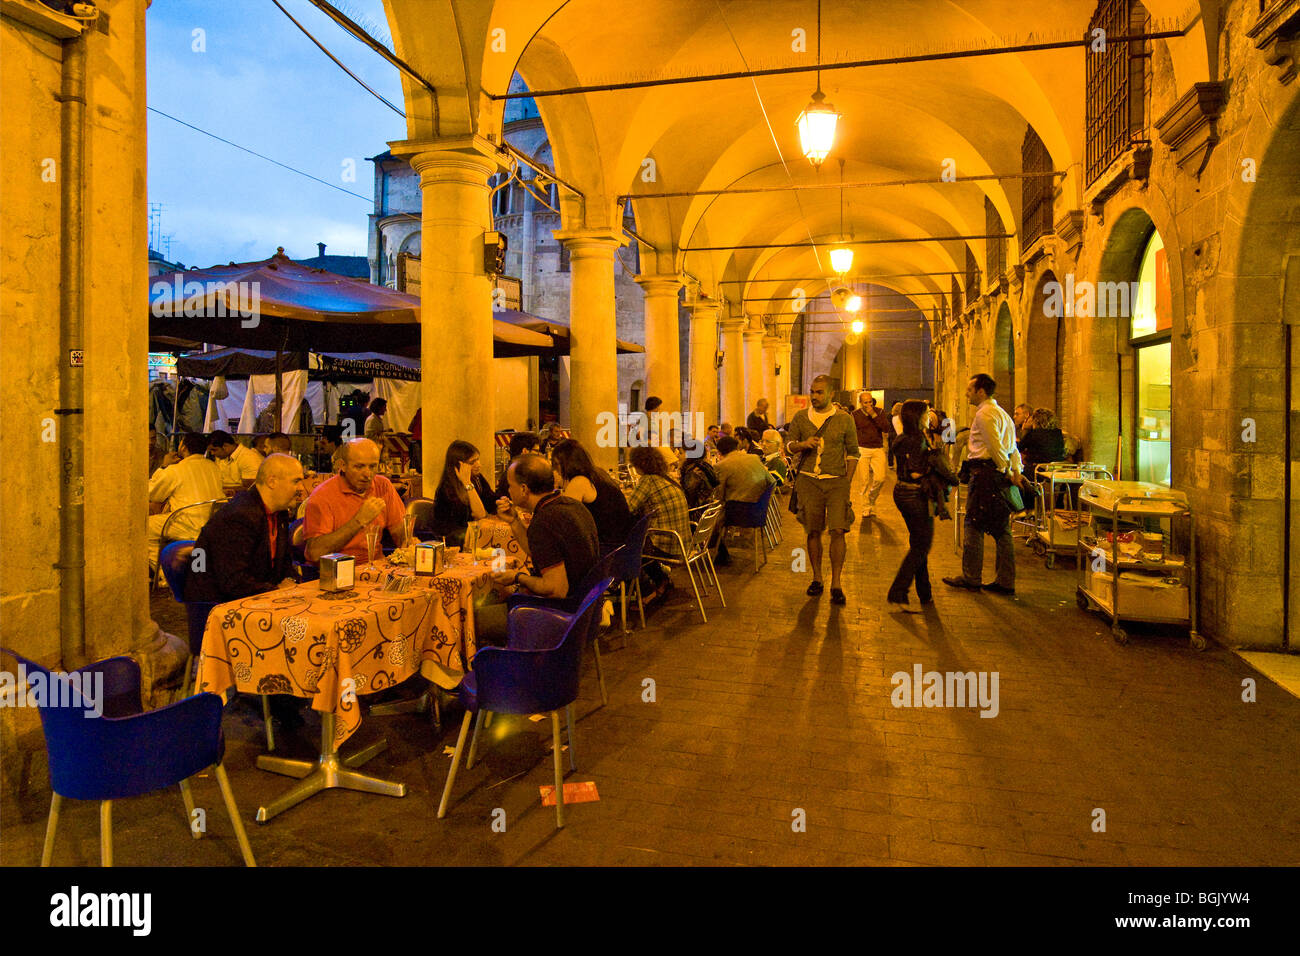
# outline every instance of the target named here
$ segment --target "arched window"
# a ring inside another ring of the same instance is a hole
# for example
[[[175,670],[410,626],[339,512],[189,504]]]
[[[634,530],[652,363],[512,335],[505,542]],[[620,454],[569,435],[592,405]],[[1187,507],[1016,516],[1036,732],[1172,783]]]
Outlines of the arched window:
[[[1171,338],[1172,316],[1170,279],[1165,247],[1157,230],[1152,230],[1138,262],[1136,286],[1130,321],[1130,343],[1136,352],[1136,396],[1137,466],[1139,479],[1166,485],[1171,484],[1172,355]]]
[[[1085,48],[1086,91],[1086,180],[1089,185],[1096,181],[1116,159],[1136,143],[1148,141],[1150,90],[1150,40],[1116,40],[1112,38],[1140,35],[1146,31],[1151,18],[1139,0],[1100,0],[1090,21],[1088,35],[1092,45]]]

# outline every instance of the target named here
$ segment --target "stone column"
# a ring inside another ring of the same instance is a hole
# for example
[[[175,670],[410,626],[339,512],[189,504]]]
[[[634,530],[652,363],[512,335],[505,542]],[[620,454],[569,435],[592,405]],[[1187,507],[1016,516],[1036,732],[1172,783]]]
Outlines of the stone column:
[[[768,420],[775,425],[782,424],[783,394],[778,394],[778,379],[775,371],[777,347],[780,341],[778,336],[765,334],[761,342],[762,386],[762,395],[769,400]]]
[[[570,300],[571,358],[570,425],[573,435],[588,451],[598,468],[614,468],[618,462],[617,443],[602,447],[596,443],[604,415],[618,415],[618,380],[616,332],[614,259],[617,248],[625,242],[622,236],[608,229],[555,231],[555,235],[570,251],[571,273]]]
[[[439,474],[449,442],[458,438],[473,443],[488,460],[494,447],[495,393],[493,358],[492,282],[484,267],[483,235],[492,228],[487,179],[498,170],[493,145],[477,135],[452,139],[390,143],[394,155],[405,157],[420,177],[422,197],[421,316],[421,407],[430,413],[423,416],[422,466],[424,475]]]
[[[786,406],[787,396],[793,392],[791,372],[792,343],[790,337],[790,329],[782,329],[778,336],[774,349],[775,366],[780,368],[779,372],[774,371],[775,389],[777,394],[774,400],[777,410],[776,416],[770,416],[770,420],[779,425],[787,423],[793,414]]]
[[[747,318],[748,324],[743,333],[745,360],[745,375],[744,408],[746,416],[754,407],[759,398],[771,398],[767,393],[763,359],[763,340],[765,333],[762,316],[757,314],[750,314]]]
[[[636,279],[645,292],[645,332],[646,396],[655,395],[663,400],[662,412],[681,412],[680,354],[678,318],[678,296],[683,283],[679,276],[641,276]]]
[[[863,388],[864,334],[855,334],[851,332],[845,341],[844,350],[843,376],[842,383],[844,389],[859,390]]]
[[[747,321],[742,317],[730,316],[720,322],[721,336],[721,348],[724,352],[721,376],[722,388],[720,413],[722,421],[729,422],[735,427],[743,427],[748,410],[745,406],[745,353],[743,336]]]
[[[719,405],[718,373],[715,358],[718,346],[719,305],[716,301],[703,300],[693,304],[689,335],[689,410],[693,416],[702,414],[706,426],[720,422]]]

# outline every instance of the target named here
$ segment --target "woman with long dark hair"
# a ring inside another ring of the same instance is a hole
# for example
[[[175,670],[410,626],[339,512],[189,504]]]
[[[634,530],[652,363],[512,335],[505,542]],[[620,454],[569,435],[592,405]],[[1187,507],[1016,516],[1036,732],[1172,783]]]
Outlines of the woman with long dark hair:
[[[587,506],[595,523],[602,548],[606,550],[626,543],[633,521],[627,501],[618,483],[606,472],[596,467],[588,452],[576,439],[564,439],[556,445],[551,457],[552,466],[559,479],[557,485],[564,494],[581,502]]]
[[[448,545],[458,547],[462,545],[469,521],[487,517],[487,503],[494,501],[491,487],[480,472],[480,453],[474,445],[462,440],[453,440],[447,450],[442,474],[434,496],[433,521],[430,532],[433,537],[444,537]]]
[[[931,603],[932,593],[928,570],[928,555],[933,539],[933,513],[932,502],[922,483],[931,468],[928,459],[930,446],[925,432],[928,407],[924,401],[914,399],[903,402],[899,415],[903,430],[891,446],[897,478],[893,493],[895,503],[903,517],[909,533],[909,548],[890,587],[887,599],[890,604],[901,607],[908,605],[908,594],[914,582],[919,602],[924,605]]]

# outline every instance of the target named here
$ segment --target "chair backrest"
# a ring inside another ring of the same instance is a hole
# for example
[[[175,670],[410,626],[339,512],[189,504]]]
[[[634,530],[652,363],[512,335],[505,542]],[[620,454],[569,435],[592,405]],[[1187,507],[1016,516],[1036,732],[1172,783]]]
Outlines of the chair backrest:
[[[722,513],[722,503],[715,502],[706,509],[701,515],[692,538],[691,548],[693,554],[702,547],[707,547]]]
[[[184,594],[186,581],[190,565],[191,554],[196,543],[193,539],[169,543],[164,546],[160,555],[159,563],[166,581],[176,601],[184,603],[185,599]]]
[[[22,663],[34,694],[38,681],[44,692],[37,700],[48,749],[51,786],[56,793],[72,799],[101,800],[134,796],[172,785],[220,761],[224,747],[221,729],[222,699],[214,694],[200,694],[158,710],[141,712],[139,665],[129,657],[115,657],[90,664],[68,675],[55,673],[9,650],[0,648]]]
[[[610,564],[609,571],[615,581],[629,581],[639,577],[645,541],[652,515],[646,514],[637,520],[632,527],[625,545],[610,553],[614,558]]]
[[[756,503],[746,504],[742,509],[745,514],[739,515],[732,514],[728,519],[728,525],[739,527],[761,527],[766,523],[769,506],[776,485],[770,482]]]
[[[563,624],[564,630],[557,645],[543,649],[484,647],[476,654],[473,663],[480,706],[493,713],[529,714],[557,710],[573,702],[578,697],[580,662],[597,603],[613,581],[607,576],[596,582],[572,615],[546,608],[519,608],[510,612],[510,617],[527,614],[517,626],[530,631],[535,628],[553,633]],[[556,619],[547,620],[543,615],[554,615]]]
[[[169,512],[160,532],[160,540],[165,543],[168,541],[168,532],[177,517],[187,512],[197,512],[201,509],[207,509],[203,514],[202,524],[206,524],[211,518],[219,506],[224,505],[229,499],[223,497],[189,504]]]

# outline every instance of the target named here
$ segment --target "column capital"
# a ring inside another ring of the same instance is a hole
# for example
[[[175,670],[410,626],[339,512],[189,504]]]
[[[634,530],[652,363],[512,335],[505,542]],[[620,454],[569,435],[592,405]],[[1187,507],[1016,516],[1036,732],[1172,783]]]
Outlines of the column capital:
[[[616,249],[626,244],[626,237],[607,228],[579,229],[558,230],[553,233],[555,239],[565,245],[570,251],[571,255],[578,258],[607,257],[612,260]]]
[[[732,334],[744,331],[746,327],[746,319],[742,317],[728,315],[724,318],[720,318],[720,329],[725,334],[731,333]]]
[[[634,280],[641,286],[647,296],[654,295],[670,295],[675,297],[685,284],[685,278],[679,275],[652,275],[637,275]]]
[[[394,156],[406,160],[423,179],[453,178],[456,172],[467,173],[483,180],[484,187],[488,177],[505,167],[500,159],[496,145],[478,135],[422,140],[402,140],[388,142]]]
[[[686,304],[691,313],[692,320],[703,320],[718,321],[722,304],[716,300],[702,299]]]

